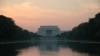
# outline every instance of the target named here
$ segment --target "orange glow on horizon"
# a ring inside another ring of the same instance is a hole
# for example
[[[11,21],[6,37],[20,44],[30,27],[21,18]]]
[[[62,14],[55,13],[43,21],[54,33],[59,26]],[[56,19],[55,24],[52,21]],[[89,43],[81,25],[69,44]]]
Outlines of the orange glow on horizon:
[[[25,29],[27,29],[31,31],[36,31],[39,26],[44,25],[58,25],[61,29],[62,30],[70,30],[74,27],[83,22],[89,21],[88,20],[89,18],[94,16],[96,13],[100,12],[98,4],[93,3],[89,3],[85,4],[86,3],[80,3],[81,8],[76,7],[78,8],[77,9],[69,10],[65,9],[67,10],[51,9],[42,7],[38,4],[39,5],[34,4],[33,6],[32,2],[30,2],[26,0],[26,1],[19,4],[14,4],[10,6],[10,5],[0,7],[0,10],[1,14],[2,14],[9,17],[13,18],[13,19],[16,23],[18,25]]]

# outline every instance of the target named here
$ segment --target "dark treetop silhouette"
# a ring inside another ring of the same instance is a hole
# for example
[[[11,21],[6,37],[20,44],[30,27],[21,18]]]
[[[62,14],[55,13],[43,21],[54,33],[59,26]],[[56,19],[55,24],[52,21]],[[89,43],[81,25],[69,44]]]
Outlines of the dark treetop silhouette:
[[[92,43],[93,44],[89,43],[84,43],[84,41],[89,41],[100,42],[100,13],[96,14],[95,18],[91,18],[90,17],[89,22],[87,22],[83,23],[76,27],[72,29],[72,31],[65,32],[60,35],[57,35],[57,37],[61,40],[66,40],[66,41],[62,43],[65,43],[63,44],[60,42],[61,45],[66,45],[66,43],[68,44],[67,45],[74,50],[81,52],[93,54],[99,54],[98,56],[100,55],[100,44]],[[35,40],[39,40],[39,38],[40,36],[36,34],[23,29],[16,25],[12,19],[8,17],[1,15],[0,16],[0,43],[3,42],[15,41],[19,41],[33,39],[33,41]],[[38,45],[38,41],[36,44],[34,41],[34,44],[32,43],[26,43],[20,44],[22,43],[10,44],[4,44],[0,45],[0,56],[16,56],[17,52],[16,50],[18,49],[25,48],[31,45],[36,45]],[[67,42],[69,43],[65,42],[68,40],[66,39],[73,40],[79,40],[83,42],[76,43]]]
[[[33,38],[35,40],[40,39],[35,37],[40,37],[40,36],[36,34],[23,29],[16,25],[12,19],[8,17],[1,15],[0,16],[0,43],[5,42],[19,41],[27,40]],[[0,47],[0,56],[16,56],[17,52],[16,50],[18,49],[27,47],[31,45],[36,45],[39,43],[33,43],[35,44],[31,43],[33,44],[29,43],[22,43],[24,44],[20,43],[19,44],[17,43],[15,44],[1,44]]]
[[[81,41],[83,42],[74,43],[70,43],[68,44],[71,49],[72,47],[72,49],[77,51],[82,52],[93,54],[100,54],[100,13],[99,13],[95,15],[95,18],[90,18],[88,22],[82,23],[78,26],[72,29],[72,31],[65,32],[60,35],[56,35],[59,37],[64,37],[60,39],[66,40],[64,39],[74,40]],[[84,41],[98,42],[99,42],[99,44],[97,43],[98,44],[94,43],[84,43]]]

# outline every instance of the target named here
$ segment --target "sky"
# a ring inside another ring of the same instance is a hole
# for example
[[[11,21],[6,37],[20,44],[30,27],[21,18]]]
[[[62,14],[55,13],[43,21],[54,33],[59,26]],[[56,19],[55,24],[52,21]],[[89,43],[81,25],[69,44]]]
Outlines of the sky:
[[[18,25],[24,29],[26,29],[30,31],[34,31],[33,32],[37,31],[40,26],[55,25],[53,26],[58,25],[61,30],[70,30],[75,27],[79,25],[81,23],[86,22],[90,19],[89,18],[96,16],[94,15],[97,14],[99,11],[100,13],[100,0],[0,0],[0,14],[3,15],[13,18],[13,19],[17,25]]]

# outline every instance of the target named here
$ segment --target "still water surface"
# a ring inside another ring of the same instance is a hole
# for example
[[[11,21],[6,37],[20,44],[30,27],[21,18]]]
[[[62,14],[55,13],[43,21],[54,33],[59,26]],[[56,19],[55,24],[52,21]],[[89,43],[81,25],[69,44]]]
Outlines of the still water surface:
[[[89,55],[85,53],[81,53],[73,51],[71,48],[67,48],[66,46],[66,48],[58,45],[58,38],[56,37],[41,37],[40,40],[40,45],[38,46],[32,46],[28,48],[24,49],[18,50],[19,52],[17,56],[89,56]],[[52,41],[51,42],[51,40],[52,40]],[[54,40],[54,41],[53,42],[53,40]]]
[[[60,50],[56,51],[43,51],[38,48],[40,47],[30,47],[28,48],[19,50],[19,52],[17,56],[90,56],[88,54],[84,53],[82,53],[76,52],[69,48],[66,48],[62,47],[58,49]]]

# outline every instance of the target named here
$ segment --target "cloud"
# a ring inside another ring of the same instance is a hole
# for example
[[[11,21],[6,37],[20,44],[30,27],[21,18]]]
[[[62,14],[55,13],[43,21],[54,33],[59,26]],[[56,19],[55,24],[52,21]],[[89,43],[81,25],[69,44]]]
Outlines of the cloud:
[[[57,9],[59,10],[45,8],[35,5],[31,2],[25,2],[18,4],[14,4],[11,6],[9,5],[0,7],[0,14],[3,14],[10,17],[14,19],[16,23],[17,24],[22,27],[26,29],[28,29],[32,31],[34,30],[36,31],[39,26],[42,25],[58,25],[63,29],[70,29],[82,22],[88,21],[88,17],[89,18],[94,15],[99,11],[98,8],[98,6],[94,4],[81,4],[81,8],[83,8],[78,10],[77,11],[73,9],[73,11],[71,10],[65,10],[67,11],[63,10],[61,10]],[[90,9],[92,10],[89,10]]]
[[[39,12],[40,14],[40,9],[38,7],[34,6],[32,8],[31,3],[27,2],[25,2],[25,3],[14,5],[10,7],[11,6],[6,6],[1,8],[2,13],[3,13],[10,16],[21,16],[21,17],[25,16],[28,17],[26,16],[30,17],[31,15],[36,16]]]
[[[27,28],[30,29],[33,23],[34,24],[36,28],[36,25],[40,25],[43,24],[41,25],[48,23],[46,24],[51,24],[50,21],[55,21],[53,22],[57,21],[58,18],[58,21],[62,19],[60,18],[68,17],[72,16],[72,13],[71,12],[59,11],[60,10],[56,11],[58,10],[52,10],[41,8],[37,6],[34,5],[34,6],[29,2],[25,2],[21,4],[12,5],[11,7],[9,6],[2,7],[0,8],[1,14],[4,14],[5,15],[13,18],[17,24],[23,27],[24,25],[24,29],[25,28],[29,27]]]

